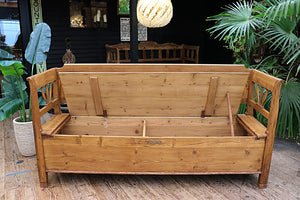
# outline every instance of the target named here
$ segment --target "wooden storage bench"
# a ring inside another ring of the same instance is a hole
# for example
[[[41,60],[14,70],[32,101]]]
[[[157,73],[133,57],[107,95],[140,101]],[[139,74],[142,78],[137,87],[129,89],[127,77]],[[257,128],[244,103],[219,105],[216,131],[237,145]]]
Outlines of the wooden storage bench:
[[[182,45],[171,43],[158,44],[158,43],[151,41],[146,41],[144,42],[140,42],[138,46],[139,54],[139,62],[161,62],[165,63],[167,62],[171,63],[175,62],[188,63],[199,63],[199,46],[189,45],[182,44]],[[105,44],[107,56],[107,63],[127,63],[131,62],[129,54],[130,48],[130,43],[118,43],[120,44],[111,45]]]
[[[61,68],[54,68],[28,78],[32,97],[32,110],[40,183],[42,187],[47,186],[47,172],[66,173],[132,174],[259,174],[258,187],[263,188],[267,186],[278,111],[280,89],[282,81],[278,79],[253,69],[249,70],[240,65],[160,64],[68,64]],[[54,107],[55,114],[46,124],[41,125],[40,116]],[[254,109],[262,114],[268,121],[267,128],[253,117]],[[263,107],[267,93],[272,94],[271,107],[269,111]],[[69,109],[69,114],[61,114],[60,103],[66,101]],[[245,114],[237,114],[241,102],[247,104],[247,110]],[[40,109],[38,103],[38,96],[43,96],[47,102],[46,106]]]

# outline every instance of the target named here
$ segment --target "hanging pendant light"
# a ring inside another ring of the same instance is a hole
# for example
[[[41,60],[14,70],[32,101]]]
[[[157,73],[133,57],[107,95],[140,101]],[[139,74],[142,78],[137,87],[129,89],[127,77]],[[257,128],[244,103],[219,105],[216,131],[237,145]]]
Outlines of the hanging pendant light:
[[[171,1],[172,0],[139,0],[137,6],[137,18],[139,22],[143,25],[147,27],[153,28],[162,27],[168,24],[170,21],[173,15],[173,7]]]

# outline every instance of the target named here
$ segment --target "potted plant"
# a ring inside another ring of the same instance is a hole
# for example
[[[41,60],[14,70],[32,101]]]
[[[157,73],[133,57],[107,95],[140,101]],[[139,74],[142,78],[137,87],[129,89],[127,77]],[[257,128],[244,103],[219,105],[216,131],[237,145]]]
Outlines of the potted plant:
[[[26,90],[26,85],[23,79],[22,75],[25,74],[24,67],[21,63],[12,61],[0,61],[0,69],[3,75],[5,80],[2,81],[4,93],[3,94],[4,97],[0,99],[0,120],[4,120],[12,115],[17,111],[20,110],[20,116],[13,120],[14,125],[14,129],[17,142],[21,154],[26,156],[30,156],[35,154],[34,141],[32,127],[32,123],[28,115],[26,115],[25,107],[28,102],[28,96]]]
[[[35,154],[34,136],[33,131],[31,115],[30,108],[30,98],[26,91],[26,85],[22,77],[25,73],[26,75],[25,68],[21,63],[17,61],[11,60],[11,54],[2,52],[0,57],[8,60],[0,60],[0,69],[3,75],[5,80],[2,81],[3,87],[3,98],[0,99],[0,121],[6,119],[12,115],[19,110],[21,115],[13,120],[15,136],[20,153],[25,156],[31,156]],[[34,30],[30,36],[30,40],[27,46],[25,53],[25,57],[32,65],[31,75],[33,75],[35,65],[40,66],[36,71],[39,72],[43,71],[41,66],[36,64],[46,61],[47,56],[47,52],[49,51],[51,39],[51,33],[50,28],[46,23],[41,23],[36,26]],[[29,113],[26,113],[25,107],[29,101]]]

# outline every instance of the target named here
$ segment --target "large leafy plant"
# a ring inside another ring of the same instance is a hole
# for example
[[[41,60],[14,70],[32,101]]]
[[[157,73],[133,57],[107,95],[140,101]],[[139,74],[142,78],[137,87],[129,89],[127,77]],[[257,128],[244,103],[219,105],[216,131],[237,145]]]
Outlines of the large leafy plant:
[[[20,113],[21,121],[25,122],[26,120],[25,104],[28,103],[28,96],[26,90],[26,86],[22,77],[24,73],[24,67],[21,63],[12,61],[0,61],[0,69],[3,75],[5,80],[2,81],[2,82],[4,93],[3,92],[4,97],[0,99],[0,121],[5,119],[9,117],[14,113],[20,109]]]
[[[26,92],[26,86],[23,79],[22,75],[26,72],[24,71],[25,67],[20,63],[16,61],[10,60],[14,57],[9,53],[0,49],[0,69],[4,76],[5,80],[2,81],[4,93],[3,94],[4,97],[0,99],[0,121],[5,119],[9,117],[13,114],[18,110],[20,110],[21,122],[31,121],[31,112],[29,113],[29,117],[26,116],[25,107],[28,102],[28,96]],[[51,34],[50,27],[45,23],[39,23],[34,29],[30,36],[30,40],[25,51],[25,56],[26,60],[32,64],[31,76],[33,75],[35,66],[37,66],[36,72],[40,72],[45,71],[45,68],[39,64],[45,61],[50,47],[51,39]],[[31,106],[29,104],[29,111]]]
[[[300,70],[300,37],[299,33],[300,17],[300,0],[262,0],[264,1],[243,2],[239,1],[225,7],[225,11],[217,15],[208,18],[208,21],[214,21],[215,23],[208,31],[217,39],[221,40],[227,44],[227,48],[233,50],[235,59],[235,63],[241,63],[250,68],[254,68],[286,80],[282,87],[280,101],[280,106],[277,130],[278,135],[283,138],[289,138],[300,141],[300,84],[297,75]]]

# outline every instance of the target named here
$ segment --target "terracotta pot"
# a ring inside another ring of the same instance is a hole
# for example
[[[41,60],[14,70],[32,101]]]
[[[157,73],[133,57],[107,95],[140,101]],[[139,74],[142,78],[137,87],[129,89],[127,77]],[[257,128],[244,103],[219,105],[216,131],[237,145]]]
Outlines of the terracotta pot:
[[[20,152],[23,156],[32,156],[36,154],[35,148],[34,135],[32,121],[28,122],[20,122],[20,117],[18,117],[13,120],[13,125],[18,148]]]

